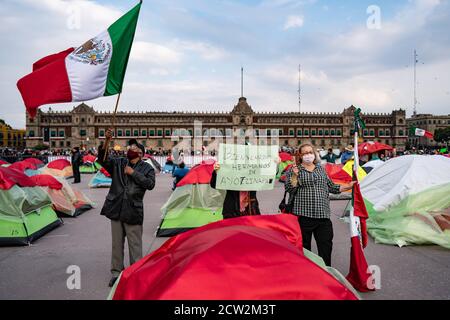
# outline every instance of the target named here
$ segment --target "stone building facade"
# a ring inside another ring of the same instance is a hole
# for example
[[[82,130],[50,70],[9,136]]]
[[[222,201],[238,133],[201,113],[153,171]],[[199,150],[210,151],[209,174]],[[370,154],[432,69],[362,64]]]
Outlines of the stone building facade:
[[[430,132],[434,134],[436,129],[443,129],[450,126],[450,115],[417,114],[407,119],[407,127],[416,127]],[[409,133],[408,141],[410,145],[417,148],[428,147],[435,147],[441,145],[446,145],[441,141],[437,141],[423,137],[418,137],[413,135]]]
[[[135,138],[149,149],[170,149],[182,139],[185,146],[192,146],[194,150],[204,147],[217,149],[217,142],[234,136],[240,133],[247,134],[262,140],[266,139],[270,145],[277,137],[280,145],[298,146],[304,143],[311,143],[319,148],[343,148],[352,142],[351,132],[355,107],[351,106],[338,113],[259,112],[255,112],[243,96],[230,112],[117,112],[114,143],[124,146],[130,138]],[[106,129],[111,126],[112,114],[105,112],[97,112],[91,107],[83,103],[68,111],[39,111],[37,117],[26,121],[27,147],[34,147],[39,144],[48,144],[53,149],[70,148],[74,146],[97,147],[104,138]],[[363,114],[367,127],[364,131],[362,139],[366,141],[377,141],[394,146],[400,151],[404,150],[407,136],[405,111],[400,109],[387,114]],[[201,140],[200,144],[195,142]]]
[[[25,146],[25,139],[24,141],[25,133],[25,129],[15,129],[8,125],[4,120],[0,119],[0,148],[6,148],[23,149]]]

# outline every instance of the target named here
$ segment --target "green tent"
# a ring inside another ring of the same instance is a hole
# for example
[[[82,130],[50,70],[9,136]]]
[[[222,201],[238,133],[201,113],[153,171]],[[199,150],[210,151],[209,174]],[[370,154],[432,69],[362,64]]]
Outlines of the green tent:
[[[86,163],[80,166],[80,173],[87,174],[93,174],[97,172],[97,171],[101,169],[101,165],[97,162],[93,162],[95,163]]]
[[[157,232],[158,237],[172,236],[185,231],[218,221],[223,219],[222,212],[222,208],[225,196],[225,191],[213,189],[209,184],[213,169],[213,163],[202,163],[192,168],[189,172],[177,185],[178,186],[161,209],[163,216],[160,226]]]
[[[0,223],[0,245],[27,245],[51,230],[58,226],[62,223],[52,208],[52,203],[46,192],[41,187],[20,187],[14,184],[9,190],[0,189]]]

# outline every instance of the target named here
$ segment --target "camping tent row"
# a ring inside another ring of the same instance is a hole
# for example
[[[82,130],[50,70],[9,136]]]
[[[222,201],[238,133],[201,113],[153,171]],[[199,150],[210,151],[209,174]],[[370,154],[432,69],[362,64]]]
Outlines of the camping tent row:
[[[210,185],[210,181],[212,176],[214,161],[203,161],[202,163],[193,167],[187,174],[177,185],[177,187],[166,202],[161,208],[162,214],[162,220],[157,231],[157,236],[163,237],[176,235],[187,230],[202,226],[212,222],[223,220],[222,209],[226,191],[213,189]],[[335,171],[332,176],[335,182],[342,184],[346,184],[352,180],[352,160],[344,168],[341,164],[332,166]],[[284,159],[285,165],[279,167],[279,173],[283,171],[292,159],[287,153],[284,157],[280,153],[280,158]],[[368,174],[361,168],[358,175],[361,180]],[[343,195],[343,198],[351,197],[350,193]]]
[[[53,176],[65,178],[69,178],[73,176],[71,164],[68,160],[64,159],[57,159],[50,162],[46,165],[38,159],[34,158],[29,158],[24,160],[16,162],[12,164],[6,163],[0,164],[1,167],[6,167],[11,169],[15,169],[19,171],[24,173],[29,176],[33,176],[39,174],[47,174]]]
[[[91,179],[87,185],[91,188],[99,188],[108,187],[108,188],[111,186],[112,180],[110,175],[101,165],[98,171]],[[152,157],[147,157],[143,160],[148,163],[154,168],[156,174],[157,173],[161,172],[161,167],[159,163]]]
[[[64,178],[34,172],[33,176],[29,176],[19,170],[10,167],[0,167],[0,198],[2,205],[0,208],[0,243],[4,245],[11,244],[24,244],[29,243],[61,223],[57,215],[74,217],[92,208],[95,204],[80,191],[70,186]]]

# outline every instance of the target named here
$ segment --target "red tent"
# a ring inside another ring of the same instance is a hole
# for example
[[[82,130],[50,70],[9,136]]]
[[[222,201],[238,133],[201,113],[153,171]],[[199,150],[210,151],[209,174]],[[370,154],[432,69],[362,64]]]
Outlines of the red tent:
[[[70,166],[71,166],[71,164],[68,160],[64,159],[58,159],[51,162],[47,165],[48,168],[53,169],[62,170],[67,167]]]
[[[37,168],[36,164],[26,161],[19,161],[10,165],[9,168],[19,170],[23,172],[27,169],[31,169],[36,170]]]
[[[10,164],[9,163],[5,161],[0,159],[0,165],[6,164]]]
[[[209,184],[211,179],[215,161],[213,160],[211,161],[204,161],[200,164],[197,165],[190,169],[188,173],[178,182],[177,187],[180,187],[189,184]]]
[[[54,189],[58,190],[62,189],[63,185],[54,177],[50,175],[42,174],[38,175],[37,175],[30,177],[31,181],[32,179],[36,185],[44,187],[49,187],[50,189]]]
[[[307,258],[303,253],[301,233],[297,218],[292,215],[279,215],[247,216],[219,221],[178,235],[168,240],[160,248],[123,271],[112,299],[155,300],[274,300],[322,299],[331,300],[343,299],[356,300],[355,294],[347,287],[324,269]]]
[[[388,145],[377,142],[363,142],[365,143],[361,143],[358,147],[358,152],[360,156],[375,153],[380,151],[389,150],[393,150],[393,147],[392,147]]]
[[[96,161],[96,157],[93,155],[89,154],[84,156],[83,157],[83,163],[88,163],[86,162],[94,163]]]
[[[21,187],[34,187],[36,186],[35,182],[22,172],[16,169],[12,169],[9,167],[0,167],[0,189],[8,190],[12,187],[17,184]]]
[[[45,164],[42,161],[36,158],[26,158],[28,159],[24,159],[23,161],[31,163],[38,167],[38,166],[42,166]]]

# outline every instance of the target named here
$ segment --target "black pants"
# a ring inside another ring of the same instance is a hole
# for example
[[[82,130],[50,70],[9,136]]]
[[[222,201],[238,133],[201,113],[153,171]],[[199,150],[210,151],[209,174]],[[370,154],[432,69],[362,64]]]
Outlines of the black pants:
[[[333,230],[332,223],[330,219],[318,219],[306,217],[299,216],[298,218],[302,234],[303,243],[303,247],[311,251],[311,245],[312,235],[314,235],[316,242],[318,250],[318,254],[324,261],[327,266],[331,266],[332,243],[333,237]]]
[[[80,171],[79,166],[73,166],[72,169],[73,169],[74,183],[79,183],[81,180]]]

